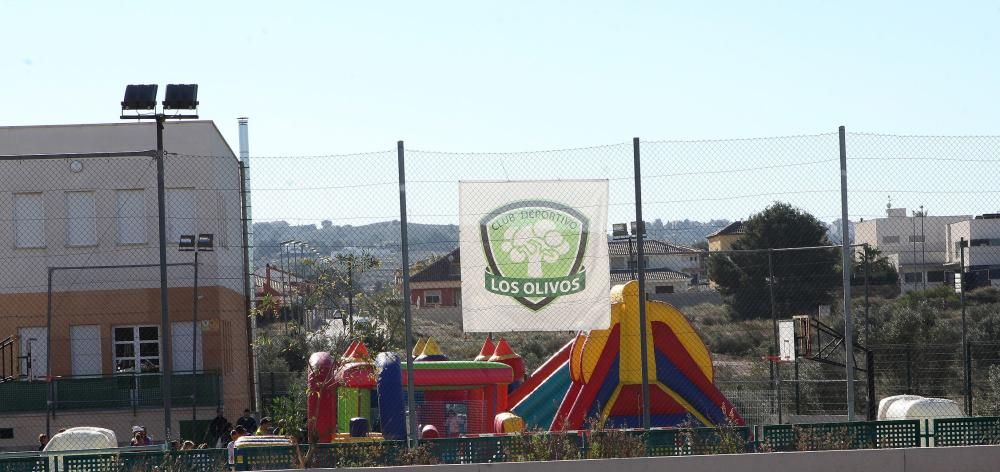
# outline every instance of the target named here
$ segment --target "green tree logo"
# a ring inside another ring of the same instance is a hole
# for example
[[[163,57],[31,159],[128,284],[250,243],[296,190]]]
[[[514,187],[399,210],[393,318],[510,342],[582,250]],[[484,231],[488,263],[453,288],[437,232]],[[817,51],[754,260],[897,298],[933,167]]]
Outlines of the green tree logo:
[[[507,254],[511,261],[518,263],[527,262],[527,271],[529,276],[537,278],[543,277],[542,263],[554,263],[570,251],[570,246],[561,232],[557,231],[556,225],[552,220],[544,219],[536,221],[532,224],[507,229],[504,234],[504,240],[501,244],[502,251]]]
[[[512,203],[496,209],[480,221],[481,241],[488,265],[484,275],[485,289],[495,294],[512,297],[526,307],[537,311],[558,297],[580,292],[585,289],[586,278],[583,264],[589,233],[589,220],[574,208],[554,202],[542,201],[525,201]]]

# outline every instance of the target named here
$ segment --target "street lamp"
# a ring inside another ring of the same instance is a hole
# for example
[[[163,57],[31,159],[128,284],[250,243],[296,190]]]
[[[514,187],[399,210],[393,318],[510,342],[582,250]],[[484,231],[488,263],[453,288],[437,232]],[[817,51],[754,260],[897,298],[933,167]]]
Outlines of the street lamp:
[[[199,296],[198,292],[199,284],[199,252],[209,252],[214,250],[214,235],[209,233],[204,233],[197,235],[181,235],[178,242],[178,250],[184,252],[194,252],[193,297],[192,324],[192,376],[197,374],[197,355],[198,312]],[[198,382],[196,378],[192,377],[192,420],[197,420],[197,386]]]
[[[299,240],[291,239],[279,243],[281,250],[279,256],[282,268],[282,278],[284,282],[282,289],[282,305],[288,300],[288,308],[292,318],[297,319],[295,307],[295,302],[293,299],[292,284],[296,282],[292,279],[299,276],[296,273],[294,257],[291,247],[299,244]],[[287,317],[284,315],[287,328]]]
[[[161,343],[161,390],[163,398],[164,418],[164,439],[168,441],[171,436],[171,425],[172,391],[171,386],[172,367],[168,299],[166,240],[163,130],[165,121],[169,119],[197,119],[197,94],[198,86],[194,84],[168,84],[161,111],[156,112],[157,85],[144,84],[142,85],[128,85],[121,103],[121,119],[133,119],[137,120],[152,119],[156,121],[156,151],[159,260],[160,277]],[[181,110],[194,110],[196,113],[184,114]],[[167,115],[167,110],[172,110],[173,114]],[[136,112],[131,115],[126,112]]]
[[[921,265],[924,267],[923,288],[925,291],[927,288],[927,273],[926,260],[925,256],[926,238],[924,228],[924,222],[926,215],[926,211],[923,205],[920,205],[921,229]]]

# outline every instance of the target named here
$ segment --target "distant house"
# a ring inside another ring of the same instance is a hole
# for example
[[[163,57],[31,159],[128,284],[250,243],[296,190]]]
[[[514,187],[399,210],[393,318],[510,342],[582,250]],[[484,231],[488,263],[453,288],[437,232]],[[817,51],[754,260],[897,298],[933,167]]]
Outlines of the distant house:
[[[684,292],[696,286],[704,273],[704,252],[693,248],[657,240],[643,240],[643,251],[647,290],[650,294],[675,293]],[[609,252],[612,286],[632,279],[638,266],[637,245],[635,239],[628,238],[609,241]]]
[[[689,290],[692,286],[692,278],[690,275],[668,269],[649,269],[644,271],[646,288],[646,292],[651,295],[656,294],[666,294],[681,293]],[[634,271],[612,271],[611,276],[611,285],[617,285],[624,284],[634,279]]]
[[[710,252],[725,251],[730,250],[734,242],[741,238],[745,233],[745,226],[743,221],[736,221],[715,232],[706,236]]]
[[[412,306],[421,309],[430,308],[461,307],[461,288],[460,251],[456,248],[445,256],[438,259],[422,269],[412,274],[410,278],[410,301]]]
[[[935,285],[948,284],[952,279],[953,267],[947,267],[949,248],[954,249],[954,244],[949,244],[949,232],[953,224],[966,222],[972,219],[971,215],[928,216],[919,212],[913,212],[908,216],[906,208],[888,208],[885,218],[867,219],[855,224],[855,244],[867,244],[871,247],[876,248],[892,263],[899,273],[900,288],[903,292],[922,289]],[[956,226],[952,236],[958,236],[960,227]]]
[[[985,286],[1000,287],[1000,214],[986,214],[971,219],[947,225],[945,246],[947,251],[944,267],[948,271],[957,272],[961,271],[964,275],[967,289]],[[962,266],[963,258],[961,241],[964,237],[965,242],[964,257],[964,269]],[[946,283],[951,281],[946,279]]]

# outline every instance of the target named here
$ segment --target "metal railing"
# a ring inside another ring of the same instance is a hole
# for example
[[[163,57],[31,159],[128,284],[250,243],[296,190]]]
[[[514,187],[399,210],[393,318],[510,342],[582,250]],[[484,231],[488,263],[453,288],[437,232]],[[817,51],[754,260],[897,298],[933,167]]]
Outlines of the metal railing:
[[[117,374],[109,376],[72,376],[52,378],[53,401],[52,410],[117,409],[162,407],[161,374]],[[222,400],[221,376],[217,373],[200,371],[196,373],[176,372],[173,376],[172,401],[177,406],[217,406]],[[0,413],[31,412],[46,411],[49,382],[39,381],[17,380],[0,383]]]
[[[288,446],[256,447],[237,450],[235,457],[235,470],[258,470],[295,467],[307,456],[311,467],[357,467],[419,463],[462,464],[643,456],[672,456],[726,453],[852,449],[938,447],[1000,444],[1000,416],[925,420],[908,420],[786,425],[767,425],[759,427],[679,428],[654,428],[647,432],[639,430],[575,431],[555,433],[516,434],[422,440],[425,455],[413,456],[403,441],[381,441],[356,438],[362,442],[342,442],[309,446]],[[43,472],[152,470],[155,466],[165,470],[227,470],[227,449],[204,449],[181,451],[166,451],[147,447],[89,451],[29,452],[0,454],[0,470]],[[620,443],[632,441],[640,446],[637,450],[620,449],[609,451],[607,439]]]

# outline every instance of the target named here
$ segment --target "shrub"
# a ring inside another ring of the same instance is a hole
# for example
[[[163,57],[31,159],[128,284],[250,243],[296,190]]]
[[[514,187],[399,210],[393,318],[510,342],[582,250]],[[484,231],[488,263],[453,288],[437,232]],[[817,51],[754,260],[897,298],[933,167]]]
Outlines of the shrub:
[[[588,421],[589,428],[587,432],[587,444],[586,457],[591,459],[606,458],[619,458],[642,457],[647,456],[646,439],[645,434],[639,431],[633,431],[621,429],[607,428],[606,422],[598,418],[594,418]]]
[[[579,438],[575,433],[559,432],[536,431],[529,433],[516,434],[517,452],[511,455],[514,462],[539,461],[571,460],[580,458]]]

